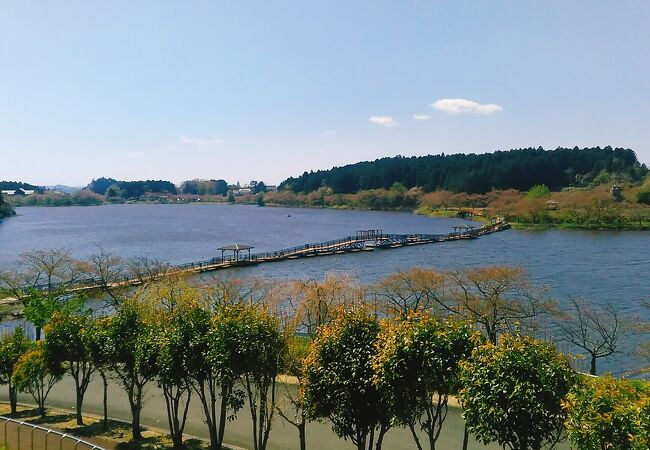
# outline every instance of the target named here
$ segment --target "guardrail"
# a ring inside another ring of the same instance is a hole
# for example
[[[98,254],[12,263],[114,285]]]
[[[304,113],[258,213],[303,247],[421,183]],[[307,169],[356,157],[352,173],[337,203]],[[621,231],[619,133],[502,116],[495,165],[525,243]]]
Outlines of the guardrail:
[[[51,448],[61,450],[78,450],[82,448],[92,450],[104,450],[103,448],[84,440],[74,436],[54,430],[30,423],[17,420],[0,415],[0,421],[4,422],[2,427],[4,448],[8,450],[48,450],[49,445],[49,441],[53,441]],[[21,434],[26,434],[24,433],[29,432],[28,445]],[[43,437],[40,440],[35,438],[35,431]],[[9,433],[15,433],[15,438],[9,439]],[[12,431],[10,424],[16,426]],[[21,429],[27,429],[22,433]],[[55,441],[58,437],[58,442]]]

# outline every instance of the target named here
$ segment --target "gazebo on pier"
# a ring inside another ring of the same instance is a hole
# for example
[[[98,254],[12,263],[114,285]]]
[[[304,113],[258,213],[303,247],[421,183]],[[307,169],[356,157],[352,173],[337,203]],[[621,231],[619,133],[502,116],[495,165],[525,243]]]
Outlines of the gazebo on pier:
[[[255,247],[243,244],[235,243],[219,248],[222,254],[221,257],[222,261],[224,260],[225,252],[232,252],[232,260],[238,261],[242,259],[246,259],[250,260],[251,256],[251,250]],[[240,256],[241,251],[247,251],[247,255],[242,258]]]
[[[453,226],[452,229],[454,230],[454,234],[461,236],[474,230],[476,227],[465,224],[461,225]]]

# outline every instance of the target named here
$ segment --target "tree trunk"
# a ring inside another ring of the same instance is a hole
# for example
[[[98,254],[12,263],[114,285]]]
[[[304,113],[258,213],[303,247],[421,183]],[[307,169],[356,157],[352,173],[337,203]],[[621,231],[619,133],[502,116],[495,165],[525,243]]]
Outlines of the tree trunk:
[[[227,399],[222,390],[222,395],[221,399],[220,410],[219,424],[218,433],[218,449],[221,450],[223,442],[223,438],[225,430],[227,411]]]
[[[469,432],[467,426],[467,424],[465,424],[464,429],[463,446],[463,450],[467,450],[468,448]]]
[[[375,448],[376,450],[380,450],[382,449],[383,441],[385,435],[389,428],[390,427],[386,427],[382,426],[379,433]]]
[[[591,357],[590,372],[590,374],[595,376],[596,374],[596,360],[597,358],[592,353]]]
[[[15,415],[17,411],[17,388],[11,384],[11,379],[9,379],[8,387],[9,389],[10,411],[11,415]]]
[[[205,380],[201,380],[194,387],[195,391],[199,397],[203,409],[204,419],[209,431],[210,445],[210,450],[220,450],[221,444],[219,441],[219,435],[217,429],[216,419],[214,414],[215,412],[215,404],[216,400],[210,382]],[[206,385],[208,388],[209,393],[206,393]]]
[[[82,387],[80,382],[78,378],[79,378],[78,373],[77,376],[74,376],[75,381],[76,401],[76,421],[77,425],[82,426],[84,425],[83,421],[82,412],[82,407],[85,391]]]
[[[108,409],[107,405],[108,395],[108,381],[105,373],[101,370],[100,374],[102,378],[103,384],[103,429],[106,430],[108,429]]]
[[[298,425],[299,438],[300,446],[300,450],[306,450],[306,424],[304,421]]]
[[[141,390],[136,387],[134,387],[130,393],[129,398],[129,402],[132,415],[132,434],[133,440],[138,441],[142,438],[140,427],[141,399]],[[134,389],[138,392],[133,392]]]
[[[415,428],[415,424],[414,423],[410,423],[408,424],[409,430],[410,430],[417,448],[419,450],[423,450],[418,436]]]
[[[166,403],[169,428],[172,441],[175,449],[179,449],[183,448],[183,432],[186,420],[189,403],[191,397],[189,391],[173,386],[164,386],[163,391]],[[183,396],[186,391],[185,403],[183,401]],[[181,405],[183,408],[181,411]]]
[[[41,418],[45,418],[46,414],[45,405],[45,388],[44,383],[42,380],[37,388],[36,401],[37,399],[37,401],[39,413]]]
[[[82,414],[82,410],[83,398],[84,394],[85,393],[77,391],[76,406],[76,421],[77,425],[82,426],[84,425],[83,420]]]
[[[36,326],[35,329],[35,339],[36,341],[40,341],[41,339],[41,327]]]

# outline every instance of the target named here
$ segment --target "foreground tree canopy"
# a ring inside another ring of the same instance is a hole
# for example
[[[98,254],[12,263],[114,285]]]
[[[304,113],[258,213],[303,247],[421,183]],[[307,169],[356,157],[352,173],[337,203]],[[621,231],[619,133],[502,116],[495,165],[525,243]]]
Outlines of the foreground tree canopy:
[[[280,282],[262,279],[212,279],[207,286],[159,269],[142,259],[131,270],[109,255],[76,262],[68,253],[52,251],[27,254],[26,274],[4,274],[5,286],[21,291],[15,280],[29,282],[23,304],[36,310],[28,318],[45,329],[44,341],[32,342],[20,329],[4,335],[0,344],[0,382],[7,384],[14,409],[17,390],[31,394],[44,415],[48,390],[65,374],[75,386],[79,424],[85,391],[94,375],[103,377],[105,425],[108,414],[107,378],[114,378],[130,402],[134,440],[141,438],[139,423],[147,392],[156,382],[165,401],[169,430],[175,448],[181,448],[191,401],[200,408],[212,450],[222,449],[229,422],[245,415],[251,418],[251,449],[264,450],[269,445],[272,428],[278,426],[277,413],[296,429],[300,447],[306,450],[309,420],[327,420],[336,435],[352,441],[359,449],[380,450],[385,433],[393,426],[409,429],[416,447],[435,449],[444,426],[451,394],[459,398],[466,423],[464,446],[470,433],[481,442],[494,442],[514,450],[550,448],[568,435],[578,448],[619,448],[635,450],[648,447],[648,383],[586,378],[576,385],[577,375],[552,345],[535,340],[541,314],[554,313],[555,303],[546,301],[545,291],[531,288],[524,272],[511,266],[455,270],[443,273],[421,268],[401,271],[367,286],[346,275],[329,275],[323,280]],[[85,311],[79,298],[70,296],[61,286],[71,286],[84,270],[101,274],[110,313]],[[142,287],[121,290],[108,281],[121,275],[125,269],[141,273]],[[637,323],[634,332],[650,333],[647,323]],[[285,383],[280,374],[294,376],[298,384]],[[559,318],[583,323],[572,315],[565,314]],[[638,347],[639,356],[646,357],[645,347]],[[573,347],[584,350],[578,341]],[[578,313],[586,311],[581,303]]]
[[[385,433],[390,427],[390,417],[388,405],[374,383],[374,374],[372,363],[380,328],[378,320],[361,307],[350,310],[340,309],[336,318],[327,326],[321,328],[313,344],[311,353],[306,361],[306,398],[308,415],[315,419],[327,419],[331,422],[333,430],[338,436],[352,441],[359,450],[372,449],[377,441],[376,448],[380,448]]]
[[[566,425],[571,443],[580,450],[597,450],[606,449],[645,450],[650,448],[650,387],[647,382],[615,379],[610,376],[601,378],[583,377],[570,393],[565,404],[568,414]]]
[[[375,382],[388,403],[391,413],[398,423],[409,428],[419,450],[423,449],[416,428],[421,428],[427,435],[430,449],[434,450],[447,414],[449,395],[457,393],[460,387],[460,362],[469,356],[475,344],[480,341],[480,334],[472,332],[470,326],[449,321],[441,322],[428,315],[414,314],[397,323],[387,321],[377,343],[377,353],[373,359]]]
[[[552,447],[563,439],[564,423],[566,412],[562,404],[573,384],[575,376],[565,357],[557,353],[553,346],[530,338],[522,338],[505,334],[501,337],[498,345],[488,343],[476,349],[468,360],[462,363],[460,400],[464,409],[463,415],[470,431],[483,444],[495,442],[512,450],[536,450]]]

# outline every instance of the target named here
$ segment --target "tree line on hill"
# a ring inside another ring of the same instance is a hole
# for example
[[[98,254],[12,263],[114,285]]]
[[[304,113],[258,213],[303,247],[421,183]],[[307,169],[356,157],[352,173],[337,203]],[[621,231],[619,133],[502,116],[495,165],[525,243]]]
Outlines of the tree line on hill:
[[[7,181],[3,180],[4,181],[0,181],[0,190],[15,190],[19,189],[24,190],[33,190],[39,192],[43,191],[44,189],[43,187],[34,185],[28,183],[11,181]]]
[[[304,172],[300,177],[289,177],[279,187],[296,192],[309,193],[323,187],[331,188],[333,192],[346,194],[375,189],[390,189],[396,181],[408,189],[418,187],[427,192],[438,190],[470,193],[483,193],[493,190],[515,189],[521,191],[526,191],[535,185],[543,184],[556,191],[568,186],[585,186],[603,173],[613,174],[623,181],[639,181],[649,172],[645,165],[640,164],[633,149],[607,147],[601,148],[560,148],[549,150],[530,148],[482,154],[431,155],[416,157],[391,157],[313,172]]]
[[[458,397],[466,427],[464,449],[469,435],[481,442],[518,450],[549,448],[568,437],[575,448],[599,450],[603,448],[646,449],[650,441],[650,384],[640,381],[578,375],[552,344],[536,338],[557,304],[529,283],[524,270],[510,267],[459,269],[443,273],[428,269],[409,269],[389,275],[372,287],[360,285],[346,275],[329,275],[325,280],[289,281],[215,279],[204,288],[169,273],[166,265],[142,259],[126,263],[106,252],[78,262],[65,251],[46,251],[23,254],[25,272],[1,274],[0,281],[24,303],[26,318],[46,330],[45,339],[35,343],[26,339],[21,330],[5,335],[0,343],[0,382],[8,384],[14,412],[18,390],[32,394],[43,416],[49,390],[66,374],[74,379],[78,423],[82,423],[83,399],[92,376],[111,377],[126,391],[131,409],[133,438],[139,441],[144,389],[156,382],[166,400],[169,430],[175,448],[181,448],[189,401],[199,401],[213,450],[221,449],[228,424],[247,408],[252,420],[253,449],[267,449],[276,413],[296,429],[301,450],[307,447],[307,423],[326,419],[337,436],[350,441],[360,450],[381,449],[384,435],[394,426],[410,430],[414,447],[435,449],[452,396]],[[560,336],[590,356],[594,373],[595,361],[621,349],[622,316],[576,301],[557,323],[564,325],[549,336]],[[83,273],[95,272],[115,312],[110,316],[97,316],[82,307],[82,301],[67,291]],[[127,270],[143,278],[143,287],[134,292],[113,284]],[[286,388],[277,380],[280,373],[294,376],[299,389]],[[637,320],[635,333],[649,333],[650,328]],[[38,284],[42,289],[23,289]]]
[[[177,194],[177,188],[172,182],[161,180],[127,181],[119,181],[115,179],[102,177],[97,179],[92,180],[88,187],[92,191],[97,194],[109,197],[138,198],[148,193]]]

